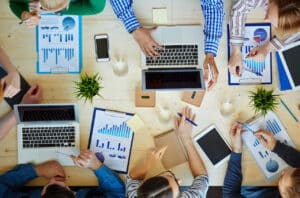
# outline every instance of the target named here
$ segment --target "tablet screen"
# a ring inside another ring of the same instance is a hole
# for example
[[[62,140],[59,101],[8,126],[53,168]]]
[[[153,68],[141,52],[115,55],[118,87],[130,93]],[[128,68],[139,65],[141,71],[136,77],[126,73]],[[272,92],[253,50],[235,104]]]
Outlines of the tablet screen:
[[[299,86],[300,84],[300,70],[299,59],[300,49],[300,45],[296,46],[287,50],[285,50],[282,52],[282,56],[283,54],[287,66],[290,72],[290,74],[294,82],[295,86]]]
[[[215,128],[214,128],[208,132],[208,133],[196,140],[197,144],[201,147],[204,152],[213,164],[214,165],[221,161],[222,160],[226,157],[231,154],[231,151],[227,145],[219,134]]]

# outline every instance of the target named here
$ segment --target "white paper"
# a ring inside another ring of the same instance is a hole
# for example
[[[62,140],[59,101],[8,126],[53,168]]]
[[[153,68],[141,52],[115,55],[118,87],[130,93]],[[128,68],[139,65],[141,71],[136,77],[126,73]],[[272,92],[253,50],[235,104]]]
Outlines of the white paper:
[[[254,158],[257,164],[263,173],[267,182],[271,182],[278,177],[280,172],[286,168],[289,167],[287,163],[282,160],[278,155],[265,148],[260,142],[253,134],[253,133],[245,128],[242,128],[248,131],[242,134],[242,138],[244,143],[247,147]],[[294,144],[288,135],[284,127],[281,123],[279,119],[274,112],[268,112],[264,119],[263,115],[247,125],[254,131],[256,131],[260,129],[264,129],[272,132],[275,138],[279,141],[295,148]]]
[[[81,69],[81,45],[80,41],[81,37],[81,33],[80,16],[70,15],[59,16],[55,15],[41,15],[41,19],[37,28],[37,50],[38,54],[37,73],[79,73]]]
[[[243,64],[244,68],[242,73],[240,77],[229,74],[229,84],[251,84],[272,83],[271,57],[271,53],[267,54],[265,61],[261,62],[257,62],[250,59],[246,57],[252,48],[259,46],[264,44],[270,40],[270,26],[266,25],[260,25],[258,24],[254,26],[245,26],[244,44],[241,48],[243,60]],[[229,47],[229,54],[231,54],[231,47]]]
[[[101,152],[104,157],[104,164],[112,169],[120,172],[127,173],[127,169],[130,157],[132,141],[133,137],[133,131],[128,127],[126,123],[132,116],[124,113],[108,111],[97,109],[94,115],[93,127],[91,133],[90,149],[96,152]]]

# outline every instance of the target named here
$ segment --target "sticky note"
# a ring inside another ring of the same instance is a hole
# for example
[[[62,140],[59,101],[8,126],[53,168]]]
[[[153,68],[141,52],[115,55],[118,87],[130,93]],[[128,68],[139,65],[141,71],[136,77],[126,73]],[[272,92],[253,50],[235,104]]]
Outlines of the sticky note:
[[[142,128],[143,126],[144,128],[144,123],[142,119],[137,115],[134,115],[132,118],[127,121],[127,124],[129,128],[135,132]]]
[[[152,11],[152,19],[154,24],[167,24],[167,9],[165,8],[153,8]]]

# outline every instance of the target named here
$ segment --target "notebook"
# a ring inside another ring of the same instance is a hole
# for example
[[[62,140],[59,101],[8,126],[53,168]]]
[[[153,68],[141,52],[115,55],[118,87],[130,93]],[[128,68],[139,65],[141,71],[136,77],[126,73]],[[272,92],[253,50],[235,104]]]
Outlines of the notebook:
[[[69,155],[78,155],[80,146],[79,143],[79,123],[77,106],[74,104],[23,104],[19,105],[15,105],[14,109],[17,121],[18,139],[18,164],[31,162],[36,163],[40,163],[49,160],[56,160],[65,166],[73,166],[74,164]]]
[[[160,56],[154,58],[150,57],[146,57],[143,53],[141,55],[142,69],[142,86],[143,90],[176,90],[189,89],[187,90],[205,89],[205,85],[202,70],[198,65],[202,65],[203,57],[202,59],[203,51],[199,49],[203,49],[203,34],[201,26],[197,25],[191,25],[187,26],[159,26],[152,34],[153,39],[162,46],[165,50],[158,50]]]

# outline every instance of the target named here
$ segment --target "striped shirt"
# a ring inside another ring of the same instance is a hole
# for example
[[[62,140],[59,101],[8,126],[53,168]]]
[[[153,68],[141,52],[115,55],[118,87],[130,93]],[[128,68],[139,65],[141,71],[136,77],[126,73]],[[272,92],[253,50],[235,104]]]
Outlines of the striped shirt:
[[[225,15],[224,8],[224,4],[223,0],[201,0],[201,6],[203,13],[205,21],[204,27],[205,43],[205,53],[212,53],[215,57],[217,54],[219,41],[222,35],[222,28],[224,16]],[[116,15],[123,23],[128,32],[130,33],[141,26],[134,13],[132,5],[133,1],[131,0],[109,0]]]
[[[247,18],[247,14],[252,10],[258,7],[263,8],[264,11],[266,11],[268,6],[269,0],[236,0],[233,6],[231,11],[230,26],[230,39],[231,45],[242,45],[244,36],[245,25]],[[276,37],[276,36],[271,39],[271,44],[278,50],[289,44],[294,42],[300,39],[300,32],[297,32],[283,39],[280,39]]]
[[[180,198],[205,198],[209,187],[208,177],[203,175],[201,175],[194,178],[192,185],[186,191],[180,192],[179,197]],[[137,190],[140,185],[141,185],[142,181],[143,180],[137,180],[131,179],[128,175],[126,178],[126,197],[129,198],[136,198],[137,196]]]

